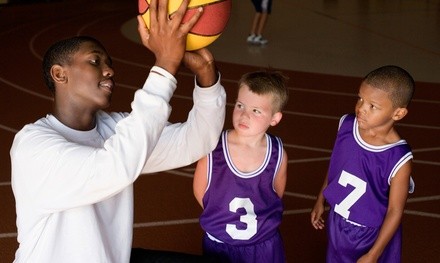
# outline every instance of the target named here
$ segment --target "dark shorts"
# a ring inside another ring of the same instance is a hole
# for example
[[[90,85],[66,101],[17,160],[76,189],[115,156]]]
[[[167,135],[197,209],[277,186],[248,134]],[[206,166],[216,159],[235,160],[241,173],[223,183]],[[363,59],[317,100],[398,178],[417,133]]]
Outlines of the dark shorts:
[[[272,0],[252,0],[252,2],[255,8],[255,11],[259,13],[266,13],[270,14],[271,13],[272,5]]]

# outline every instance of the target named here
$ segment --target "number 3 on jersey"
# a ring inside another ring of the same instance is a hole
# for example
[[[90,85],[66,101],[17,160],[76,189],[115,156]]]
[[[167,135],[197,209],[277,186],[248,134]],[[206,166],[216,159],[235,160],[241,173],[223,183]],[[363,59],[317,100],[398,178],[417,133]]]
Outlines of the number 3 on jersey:
[[[366,191],[366,182],[352,174],[345,171],[343,171],[339,179],[338,183],[346,188],[348,184],[354,187],[354,190],[344,199],[340,203],[335,205],[334,211],[343,217],[349,219],[350,209],[360,198]]]
[[[246,229],[237,229],[236,224],[226,224],[226,231],[233,239],[238,240],[248,240],[254,236],[257,232],[257,217],[254,210],[254,205],[249,198],[234,198],[229,205],[229,211],[236,213],[239,208],[245,208],[246,214],[240,216],[240,221],[247,225]]]

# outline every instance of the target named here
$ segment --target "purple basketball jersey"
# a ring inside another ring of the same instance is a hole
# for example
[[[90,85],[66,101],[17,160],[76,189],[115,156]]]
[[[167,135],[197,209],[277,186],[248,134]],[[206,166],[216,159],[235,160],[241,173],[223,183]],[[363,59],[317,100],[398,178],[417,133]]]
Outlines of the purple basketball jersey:
[[[328,185],[324,192],[324,196],[334,211],[344,218],[364,226],[373,227],[380,227],[387,211],[390,180],[396,174],[400,167],[408,161],[413,158],[411,150],[405,140],[401,140],[395,143],[381,146],[373,146],[368,144],[363,141],[358,132],[357,121],[354,115],[345,115],[341,120],[339,129],[331,157],[328,175]]]
[[[255,172],[243,173],[237,169],[232,162],[228,152],[227,139],[227,131],[224,131],[215,150],[208,155],[208,186],[203,199],[204,209],[200,218],[200,224],[207,233],[219,241],[232,245],[247,245],[259,243],[276,235],[282,218],[283,208],[282,201],[275,192],[273,182],[282,160],[282,141],[277,137],[267,134],[267,148],[266,157],[263,163]]]

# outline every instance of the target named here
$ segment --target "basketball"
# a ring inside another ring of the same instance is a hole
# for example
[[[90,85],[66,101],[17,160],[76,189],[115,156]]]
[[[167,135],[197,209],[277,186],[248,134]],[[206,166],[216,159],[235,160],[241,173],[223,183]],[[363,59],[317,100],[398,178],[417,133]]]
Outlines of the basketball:
[[[188,6],[187,11],[183,19],[182,24],[189,20],[199,7],[203,7],[203,12],[201,16],[189,33],[187,37],[186,50],[189,51],[200,49],[209,45],[215,41],[221,34],[224,30],[229,19],[232,5],[232,0],[191,0]],[[149,4],[150,0],[138,0],[139,15],[140,13],[148,28],[150,21]],[[169,0],[168,5],[168,13],[173,14],[179,7],[182,1],[180,0]]]

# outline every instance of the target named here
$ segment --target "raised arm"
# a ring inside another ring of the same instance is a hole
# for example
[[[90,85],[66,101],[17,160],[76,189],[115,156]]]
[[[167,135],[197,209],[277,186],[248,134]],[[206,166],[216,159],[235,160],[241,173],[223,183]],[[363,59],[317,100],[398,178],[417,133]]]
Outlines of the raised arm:
[[[186,67],[190,69],[195,75],[195,88],[193,93],[194,105],[188,116],[187,122],[182,123],[178,123],[170,125],[165,128],[157,146],[143,169],[143,173],[149,173],[172,169],[188,165],[198,160],[209,153],[215,147],[217,143],[224,124],[225,114],[226,94],[223,87],[220,83],[220,75],[217,71],[212,54],[205,48],[197,51],[185,53],[183,61]]]
[[[195,162],[213,150],[217,143],[224,124],[225,116],[226,93],[223,87],[218,80],[213,87],[203,88],[196,86],[193,93],[194,104],[192,109],[188,115],[187,121],[183,123],[176,123],[166,126],[154,151],[148,160],[142,172],[149,173],[172,169],[188,165]]]

